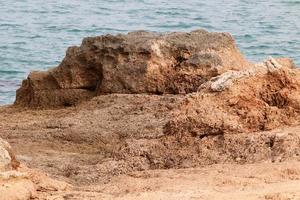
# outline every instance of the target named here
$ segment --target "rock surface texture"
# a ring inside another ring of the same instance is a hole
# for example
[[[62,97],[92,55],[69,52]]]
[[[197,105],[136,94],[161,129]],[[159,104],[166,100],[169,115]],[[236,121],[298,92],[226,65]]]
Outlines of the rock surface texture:
[[[240,164],[264,162],[262,169],[268,169],[269,163],[300,161],[300,122],[300,71],[289,58],[270,58],[260,63],[254,64],[246,60],[239,51],[232,37],[225,33],[211,33],[201,30],[188,33],[178,33],[162,34],[139,31],[121,35],[109,35],[84,39],[80,47],[70,47],[61,65],[46,72],[32,72],[24,82],[18,91],[15,106],[0,107],[0,136],[10,142],[17,153],[17,158],[28,166],[40,169],[63,181],[69,182],[77,187],[72,191],[65,192],[58,190],[46,194],[68,199],[100,199],[109,196],[136,199],[139,194],[134,195],[126,194],[130,185],[127,181],[138,179],[151,179],[145,185],[153,184],[157,188],[162,188],[155,181],[159,182],[159,175],[149,178],[147,170],[188,168],[214,164]],[[266,178],[248,173],[246,178],[241,175],[224,183],[219,180],[210,180],[219,187],[226,185],[233,190],[231,185],[249,184]],[[292,171],[283,163],[285,172],[276,172],[276,180],[284,181],[286,176],[298,178],[300,173],[294,167]],[[0,160],[3,169],[11,166],[10,162],[12,158],[5,147],[0,145]],[[261,196],[255,196],[261,199],[280,199],[285,197],[273,193],[269,195],[266,191],[274,187],[265,182],[266,190],[260,188]],[[221,192],[215,196],[205,189],[203,199],[215,198],[230,198]],[[117,177],[131,176],[123,179],[128,187],[116,185]],[[164,198],[166,193],[156,193],[154,188],[149,187],[150,193],[158,198]],[[174,178],[163,174],[165,182],[172,183]],[[241,199],[237,192],[232,191],[232,199]],[[183,178],[177,171],[172,171],[176,179]],[[254,193],[248,188],[243,197]],[[148,191],[147,188],[135,188],[134,191]],[[187,185],[193,185],[194,181],[186,181]],[[228,175],[236,168],[231,166]],[[277,191],[292,192],[281,188]],[[217,167],[217,177],[221,167]],[[199,193],[194,197],[200,199]],[[257,177],[255,181],[249,177]],[[197,171],[195,176],[200,177]]]

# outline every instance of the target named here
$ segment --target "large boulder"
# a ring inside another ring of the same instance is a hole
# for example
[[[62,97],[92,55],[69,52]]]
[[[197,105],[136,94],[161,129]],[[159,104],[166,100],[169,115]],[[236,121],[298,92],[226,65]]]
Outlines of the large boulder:
[[[59,66],[46,72],[32,72],[24,82],[21,87],[17,92],[16,104],[34,107],[55,107],[72,105],[97,95],[109,93],[127,93],[172,94],[184,94],[194,92],[206,81],[229,70],[239,70],[248,68],[252,66],[240,53],[231,35],[224,33],[212,33],[202,30],[199,30],[188,33],[179,33],[161,34],[141,31],[128,33],[127,35],[120,34],[115,36],[109,35],[95,37],[85,38],[80,47],[72,47],[67,50],[66,56]]]

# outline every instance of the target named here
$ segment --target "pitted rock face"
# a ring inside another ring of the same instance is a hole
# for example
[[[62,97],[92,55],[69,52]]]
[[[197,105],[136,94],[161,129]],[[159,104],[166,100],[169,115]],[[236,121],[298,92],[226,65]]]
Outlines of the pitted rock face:
[[[242,56],[235,44],[234,40],[229,34],[223,33],[210,33],[203,30],[199,30],[188,33],[180,33],[160,34],[141,31],[128,33],[127,35],[120,34],[115,36],[109,35],[87,38],[84,39],[80,47],[72,47],[67,50],[66,56],[59,66],[46,72],[32,72],[29,76],[27,80],[23,81],[22,87],[17,92],[17,98],[15,103],[22,105],[33,107],[55,107],[72,105],[97,95],[109,93],[137,93],[160,94],[184,94],[197,91],[200,86],[211,78],[219,75],[229,70],[237,70],[249,68],[252,65]]]
[[[277,59],[270,58],[264,62],[257,64],[249,69],[237,71],[229,71],[218,76],[203,84],[199,92],[190,94],[178,109],[173,114],[170,121],[165,125],[165,132],[169,135],[191,135],[195,137],[204,137],[212,135],[218,135],[242,133],[246,133],[271,130],[281,126],[291,125],[297,123],[300,119],[300,71],[295,66],[291,60],[282,58]]]

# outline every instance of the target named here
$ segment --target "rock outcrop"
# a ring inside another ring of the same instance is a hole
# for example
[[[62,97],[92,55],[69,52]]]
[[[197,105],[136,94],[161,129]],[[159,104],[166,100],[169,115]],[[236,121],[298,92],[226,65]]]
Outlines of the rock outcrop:
[[[118,93],[119,94],[143,94],[165,96],[173,93],[174,102],[180,102],[176,109],[166,110],[162,136],[174,136],[178,138],[191,137],[202,138],[210,136],[271,130],[280,127],[297,123],[299,119],[300,105],[300,72],[290,59],[284,58],[277,59],[271,58],[262,63],[252,64],[243,57],[236,46],[234,40],[229,34],[221,33],[211,33],[201,30],[188,33],[177,33],[163,34],[144,32],[133,32],[126,35],[119,34],[115,36],[109,35],[84,39],[80,47],[72,47],[68,49],[65,59],[59,66],[46,72],[32,72],[17,93],[17,98],[15,104],[37,108],[70,106],[95,96]],[[161,131],[147,134],[154,135]]]
[[[29,187],[26,198],[35,197],[37,192],[41,191],[37,198],[53,196],[55,192],[51,193],[43,191],[56,191],[61,198],[81,198],[76,190],[80,188],[87,195],[97,183],[105,183],[104,189],[113,176],[130,173],[134,177],[134,172],[153,169],[161,169],[195,167],[212,164],[236,163],[275,162],[291,160],[299,160],[300,150],[299,122],[300,118],[300,71],[289,58],[270,58],[261,63],[253,64],[243,58],[230,34],[220,33],[211,33],[200,30],[187,33],[177,33],[163,34],[143,32],[133,32],[126,35],[120,34],[115,36],[109,35],[84,39],[80,47],[70,47],[62,63],[57,67],[45,72],[32,72],[17,91],[16,106],[0,107],[0,125],[1,137],[22,145],[18,149],[20,160],[30,166],[40,169],[75,185],[74,193],[65,196],[66,185],[49,179],[42,175],[20,170],[19,163],[15,158],[8,143],[0,139],[0,194],[4,194],[11,200],[14,194],[11,188],[24,188],[24,184]],[[15,184],[9,189],[1,187],[2,183]],[[104,188],[94,188],[100,196]],[[61,109],[42,109],[55,107]]]
[[[84,39],[80,47],[72,47],[67,50],[66,56],[62,62],[58,67],[51,69],[47,72],[33,72],[29,75],[27,80],[23,81],[22,87],[17,92],[17,96],[15,104],[32,107],[52,107],[69,106],[98,95],[110,93],[130,93],[167,94],[185,94],[197,91],[201,85],[212,78],[221,74],[229,70],[239,70],[248,68],[253,65],[247,61],[241,54],[235,44],[234,40],[229,34],[223,33],[210,33],[203,30],[199,30],[188,33],[178,33],[162,34],[139,31],[140,32],[132,32],[126,35],[119,34],[115,36],[109,35]]]
[[[166,133],[171,134],[190,134],[194,136],[204,137],[210,135],[218,135],[262,131],[271,130],[278,127],[289,125],[296,123],[300,120],[300,72],[289,59],[276,59],[271,58],[263,63],[258,64],[249,69],[237,71],[229,71],[221,75],[214,78],[202,85],[200,92],[189,95],[185,100],[177,111],[173,113],[173,117],[165,127]]]

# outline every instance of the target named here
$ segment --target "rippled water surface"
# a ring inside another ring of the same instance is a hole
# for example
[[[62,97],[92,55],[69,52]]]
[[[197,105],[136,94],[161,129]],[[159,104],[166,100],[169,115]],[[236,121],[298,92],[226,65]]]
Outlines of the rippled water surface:
[[[250,59],[254,61],[262,60],[269,55],[276,56],[290,56],[300,67],[300,0],[258,0],[254,1],[242,0],[216,0],[210,1],[188,0],[184,1],[180,0],[148,0],[56,0],[0,0],[0,104],[13,103],[15,96],[15,90],[19,87],[21,80],[25,78],[31,70],[44,70],[58,64],[62,59],[68,46],[80,44],[83,37],[99,35],[107,33],[125,33],[129,31],[142,29],[162,32],[179,31],[188,31],[194,29],[204,28],[210,31],[224,31],[232,33],[243,53]]]

